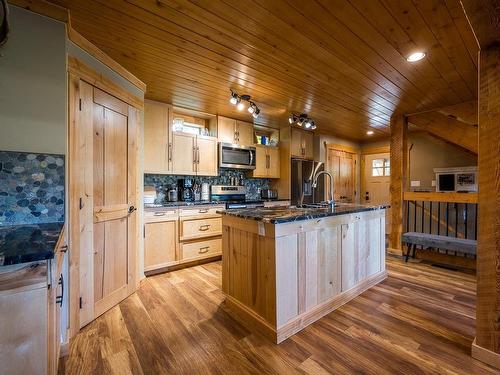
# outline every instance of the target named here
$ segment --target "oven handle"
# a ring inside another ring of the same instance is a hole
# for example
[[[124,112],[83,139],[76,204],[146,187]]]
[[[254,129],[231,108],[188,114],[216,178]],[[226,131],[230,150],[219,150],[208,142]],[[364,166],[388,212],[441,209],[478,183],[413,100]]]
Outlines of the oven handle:
[[[251,166],[253,165],[253,161],[254,157],[253,152],[254,151],[250,150],[250,161],[249,165]]]

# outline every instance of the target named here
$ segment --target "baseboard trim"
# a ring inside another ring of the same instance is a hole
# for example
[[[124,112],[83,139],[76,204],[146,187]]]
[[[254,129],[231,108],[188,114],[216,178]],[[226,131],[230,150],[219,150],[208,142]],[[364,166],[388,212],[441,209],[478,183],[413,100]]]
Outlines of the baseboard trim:
[[[163,273],[177,270],[185,268],[199,265],[215,261],[222,260],[222,255],[220,254],[209,256],[210,257],[189,260],[185,260],[178,263],[156,269],[150,270],[144,272],[145,276],[147,277]]]
[[[471,354],[473,358],[485,363],[498,369],[500,369],[500,354],[491,351],[487,349],[476,344],[476,337],[472,344],[471,350]]]
[[[402,249],[398,249],[389,247],[387,247],[387,253],[399,256],[403,256],[403,251]]]

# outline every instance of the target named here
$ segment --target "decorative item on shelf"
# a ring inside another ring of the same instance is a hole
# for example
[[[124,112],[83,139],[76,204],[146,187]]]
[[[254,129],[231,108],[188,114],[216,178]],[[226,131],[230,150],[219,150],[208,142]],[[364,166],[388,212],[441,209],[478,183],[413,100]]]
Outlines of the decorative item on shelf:
[[[182,132],[183,128],[184,120],[183,118],[174,118],[173,121],[173,131],[178,132]]]
[[[237,109],[241,111],[242,110],[244,109],[246,105],[245,102],[249,102],[248,103],[247,111],[251,114],[255,120],[260,114],[260,110],[256,104],[252,101],[251,100],[251,96],[249,95],[239,95],[231,89],[231,94],[229,102],[234,105],[236,105]]]
[[[308,115],[303,113],[301,114],[291,113],[289,117],[289,122],[292,126],[294,124],[304,128],[308,130],[315,130],[316,128],[315,121],[311,119]]]

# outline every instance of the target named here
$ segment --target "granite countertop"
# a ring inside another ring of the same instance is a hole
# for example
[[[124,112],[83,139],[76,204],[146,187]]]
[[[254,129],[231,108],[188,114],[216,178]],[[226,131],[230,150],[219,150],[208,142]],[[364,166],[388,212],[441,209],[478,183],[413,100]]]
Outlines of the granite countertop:
[[[52,259],[54,255],[55,248],[64,224],[63,222],[53,222],[55,223],[11,225],[0,226],[0,266],[31,262]]]
[[[203,205],[224,205],[227,203],[223,201],[196,201],[190,202],[179,201],[175,202],[165,202],[157,204],[144,204],[144,209],[165,208],[169,208],[185,207]],[[272,202],[288,201],[291,199],[260,199],[256,200],[250,200],[246,202],[241,203]]]
[[[284,207],[255,208],[253,209],[234,209],[217,211],[219,213],[251,220],[255,220],[273,224],[289,223],[292,222],[347,214],[384,209],[388,207],[384,205],[367,205],[345,204],[340,204],[332,210],[328,208],[306,208]]]

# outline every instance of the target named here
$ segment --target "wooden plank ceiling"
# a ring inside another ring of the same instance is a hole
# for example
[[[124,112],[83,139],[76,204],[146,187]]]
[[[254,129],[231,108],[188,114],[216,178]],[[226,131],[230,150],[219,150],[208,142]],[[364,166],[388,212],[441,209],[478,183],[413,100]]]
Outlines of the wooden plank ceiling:
[[[228,102],[230,87],[241,94],[250,94],[263,112],[256,123],[273,127],[284,126],[291,111],[307,113],[317,122],[319,132],[331,132],[350,139],[367,140],[366,130],[374,130],[375,138],[389,135],[389,119],[393,113],[412,113],[477,100],[477,43],[458,0],[310,0],[255,0],[247,1],[225,0],[51,0],[70,9],[72,26],[147,84],[147,98],[171,103],[175,105],[247,120],[252,119],[248,113],[237,112]],[[405,57],[417,50],[427,52],[427,58],[417,63],[408,63]]]

